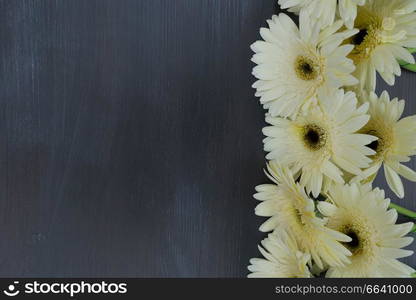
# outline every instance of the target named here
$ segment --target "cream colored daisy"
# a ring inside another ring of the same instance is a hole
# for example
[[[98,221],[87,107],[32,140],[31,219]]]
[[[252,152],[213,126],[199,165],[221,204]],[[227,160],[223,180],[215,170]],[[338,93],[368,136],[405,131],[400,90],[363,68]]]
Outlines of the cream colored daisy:
[[[395,76],[401,76],[401,68],[396,59],[404,60],[409,63],[415,63],[413,56],[403,47],[416,47],[416,13],[414,12],[416,8],[416,1],[402,0],[367,0],[365,5],[359,7],[357,17],[353,26],[360,31],[348,40],[347,42],[355,45],[354,50],[347,56],[353,60],[357,68],[354,74],[360,81],[360,87],[369,90],[374,90],[376,86],[376,72],[378,72],[381,76],[389,85],[393,85],[395,81]]]
[[[290,236],[283,230],[278,230],[270,234],[261,242],[263,248],[259,246],[259,250],[265,259],[255,258],[250,260],[251,265],[247,269],[253,273],[248,275],[249,278],[307,278],[311,277],[307,264],[310,260],[310,255],[300,252],[294,238]]]
[[[327,26],[333,23],[335,19],[337,11],[337,2],[338,4],[338,9],[340,17],[348,28],[352,28],[354,24],[354,21],[357,15],[357,7],[365,4],[366,0],[279,0],[279,3],[282,9],[286,9],[289,8],[289,11],[297,13],[304,10],[313,18],[318,20],[322,22],[323,26]]]
[[[396,259],[411,255],[413,251],[401,249],[412,243],[413,238],[404,236],[412,229],[413,223],[395,224],[398,216],[396,210],[392,209],[388,210],[390,200],[385,198],[384,191],[377,189],[372,190],[370,184],[364,185],[360,184],[344,185],[337,184],[330,187],[328,194],[328,202],[319,202],[318,207],[322,214],[328,218],[328,227],[341,232],[351,237],[351,241],[343,244],[352,252],[351,264],[340,267],[330,267],[326,274],[327,277],[408,277],[416,271]]]
[[[357,108],[357,100],[354,93],[348,92],[344,94],[344,90],[338,90],[328,94],[322,94],[318,96],[320,107],[313,107],[308,115],[300,115],[294,120],[280,118],[266,117],[266,121],[273,126],[263,128],[263,133],[267,136],[264,140],[264,148],[268,153],[266,158],[270,160],[277,160],[292,168],[294,174],[301,172],[300,183],[305,186],[308,193],[312,193],[315,198],[319,196],[325,182],[333,182],[344,183],[342,170],[357,175],[361,174],[361,168],[367,168],[372,161],[366,155],[374,155],[376,152],[365,146],[377,139],[373,136],[355,133],[368,122],[370,116],[365,113],[368,109],[368,103],[364,104]]]
[[[392,191],[400,198],[404,198],[404,191],[403,184],[399,175],[414,182],[416,181],[416,172],[401,163],[408,162],[411,156],[416,155],[416,116],[411,116],[400,119],[404,109],[405,101],[395,98],[391,100],[387,91],[383,91],[379,99],[374,92],[367,93],[363,93],[360,100],[370,104],[369,112],[370,116],[370,120],[359,132],[372,135],[379,138],[368,145],[377,153],[371,157],[373,161],[370,167],[364,171],[362,175],[353,179],[352,182],[356,182],[360,180],[364,180],[364,182],[372,182],[376,176],[379,169],[384,165],[384,171],[387,182]]]
[[[325,264],[333,266],[341,266],[349,262],[347,257],[351,253],[339,243],[342,242],[347,242],[352,239],[336,231],[330,229],[325,226],[325,220],[316,216],[314,202],[306,194],[303,187],[299,183],[295,183],[292,173],[288,168],[280,167],[276,162],[271,162],[268,166],[268,176],[276,184],[269,184],[261,185],[256,187],[257,192],[254,196],[255,199],[262,201],[255,209],[256,214],[260,216],[270,217],[259,229],[265,232],[274,230],[277,228],[285,231],[291,236],[295,238],[300,251],[306,254],[309,254],[316,264],[321,267]]]
[[[270,28],[261,28],[260,33],[264,41],[257,41],[251,47],[255,54],[251,60],[258,65],[253,70],[253,75],[259,79],[253,86],[257,91],[255,96],[260,97],[260,101],[272,116],[294,117],[301,111],[306,111],[311,103],[316,103],[316,94],[318,90],[326,90],[343,86],[357,85],[358,81],[351,74],[355,69],[352,61],[346,57],[352,49],[352,45],[340,45],[343,41],[357,32],[356,30],[348,30],[336,33],[342,27],[342,22],[337,22],[322,31],[319,24],[310,21],[307,15],[301,13],[299,29],[285,13],[278,16],[274,15],[268,22]]]

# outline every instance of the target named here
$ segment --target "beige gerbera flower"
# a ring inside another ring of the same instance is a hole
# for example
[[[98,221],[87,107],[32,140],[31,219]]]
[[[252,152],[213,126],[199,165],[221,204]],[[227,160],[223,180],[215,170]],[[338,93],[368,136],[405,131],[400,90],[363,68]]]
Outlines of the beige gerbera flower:
[[[318,96],[320,106],[311,108],[310,112],[305,115],[300,115],[294,120],[280,118],[266,117],[266,121],[273,126],[263,128],[263,133],[267,136],[264,140],[264,150],[270,153],[265,157],[270,160],[277,160],[292,168],[294,174],[301,173],[300,181],[301,185],[306,187],[307,193],[312,193],[314,197],[318,197],[322,190],[324,183],[333,181],[344,184],[342,169],[357,176],[361,174],[361,169],[369,167],[372,160],[366,156],[375,154],[375,152],[366,146],[378,138],[370,135],[356,133],[368,122],[370,116],[365,113],[368,109],[368,103],[357,107],[357,100],[354,93],[350,92],[344,94],[344,90],[338,90],[328,94],[322,94]]]
[[[272,161],[268,166],[268,176],[276,184],[269,184],[261,185],[256,187],[257,192],[254,196],[255,199],[262,201],[255,209],[256,215],[270,217],[260,228],[261,231],[271,231],[277,228],[284,230],[291,236],[295,238],[300,251],[311,256],[317,265],[321,267],[325,264],[333,266],[341,266],[349,262],[347,257],[351,253],[339,243],[342,242],[349,242],[351,239],[345,235],[330,229],[325,226],[325,220],[316,216],[314,202],[306,194],[303,187],[299,183],[295,183],[292,173],[288,168],[282,167]]]
[[[264,248],[259,246],[259,250],[265,259],[255,258],[250,260],[251,265],[248,268],[252,273],[247,276],[251,278],[307,278],[312,277],[307,265],[310,260],[310,255],[303,253],[299,250],[295,239],[283,230],[278,230],[268,235],[268,238],[264,239],[261,244]]]
[[[253,86],[257,90],[256,96],[260,97],[260,101],[272,116],[278,116],[294,118],[298,113],[307,111],[310,105],[317,102],[316,95],[319,90],[327,90],[344,86],[356,85],[359,81],[350,74],[355,70],[352,60],[346,57],[352,49],[352,45],[340,45],[346,39],[359,31],[349,30],[339,32],[343,22],[337,22],[322,31],[320,24],[312,21],[305,14],[301,14],[299,28],[285,13],[278,16],[274,16],[268,22],[270,28],[261,28],[260,33],[264,41],[257,41],[251,47],[255,54],[251,60],[258,65],[253,70],[253,75],[259,79]]]
[[[401,163],[410,161],[410,156],[416,155],[416,116],[414,115],[400,119],[404,110],[405,101],[395,98],[391,100],[387,91],[384,91],[379,98],[374,92],[363,93],[361,97],[361,102],[370,104],[369,112],[370,116],[370,120],[359,132],[372,135],[379,138],[368,145],[377,153],[371,157],[373,161],[369,168],[364,171],[361,176],[355,178],[350,182],[356,182],[362,180],[365,182],[372,182],[377,174],[378,170],[383,166],[386,179],[389,186],[398,197],[404,198],[404,190],[402,181],[399,175],[414,182],[416,181],[416,172]]]
[[[358,14],[353,27],[359,29],[359,32],[348,40],[347,42],[355,45],[353,50],[348,57],[352,59],[357,68],[353,74],[360,80],[360,88],[374,91],[376,85],[376,72],[378,72],[381,76],[389,85],[393,85],[395,81],[395,76],[401,76],[401,68],[396,60],[401,59],[409,63],[415,63],[414,57],[403,47],[416,47],[416,1],[402,0],[367,0],[365,6],[358,6]]]
[[[318,207],[322,214],[328,218],[328,227],[341,232],[349,236],[351,241],[343,244],[352,254],[351,263],[340,267],[329,267],[326,277],[410,277],[415,270],[396,259],[412,255],[413,251],[401,249],[412,243],[413,238],[404,236],[413,228],[413,223],[395,224],[397,220],[397,212],[393,209],[388,210],[390,199],[385,199],[384,191],[377,189],[372,190],[370,184],[364,185],[360,184],[344,185],[335,184],[330,187],[328,194],[328,202],[319,202]]]

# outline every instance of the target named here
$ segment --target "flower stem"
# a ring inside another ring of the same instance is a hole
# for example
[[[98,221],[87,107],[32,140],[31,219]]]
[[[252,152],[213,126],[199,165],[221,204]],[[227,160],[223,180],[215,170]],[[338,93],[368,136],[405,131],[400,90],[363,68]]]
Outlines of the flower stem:
[[[411,64],[405,61],[401,60],[399,60],[399,64],[404,68],[410,71],[415,72],[416,72],[416,64]],[[416,48],[408,48],[408,50],[411,54],[416,53]]]
[[[412,72],[416,72],[416,64],[409,64],[403,61],[399,61],[400,65],[404,68]]]
[[[410,210],[393,203],[390,203],[390,208],[392,208],[396,209],[397,212],[401,214],[411,218],[415,218],[416,220],[416,212],[414,212]]]

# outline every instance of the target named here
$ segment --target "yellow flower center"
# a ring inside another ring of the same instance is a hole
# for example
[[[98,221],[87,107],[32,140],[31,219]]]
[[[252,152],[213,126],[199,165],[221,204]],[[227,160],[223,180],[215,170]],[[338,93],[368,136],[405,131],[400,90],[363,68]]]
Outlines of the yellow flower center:
[[[321,67],[319,61],[318,61],[311,56],[305,56],[301,55],[296,58],[295,63],[295,70],[298,77],[303,80],[308,81],[314,80],[317,79],[321,72]]]
[[[351,258],[356,259],[360,257],[365,257],[367,260],[373,257],[376,244],[374,239],[376,232],[367,226],[363,223],[357,222],[349,224],[345,224],[339,228],[339,231],[347,235],[352,239],[350,242],[346,242],[342,243],[352,254]]]
[[[297,219],[297,223],[302,226],[304,225],[304,223],[302,219],[302,214],[300,210],[294,207],[294,213],[293,211],[296,221]]]
[[[374,141],[366,146],[370,148],[377,153],[371,157],[374,162],[381,161],[385,160],[386,156],[390,153],[393,147],[394,143],[394,132],[392,128],[386,124],[385,120],[374,119],[370,119],[370,120],[360,132],[366,134],[374,136],[378,138],[378,140]]]
[[[364,60],[370,57],[374,49],[382,43],[381,36],[383,29],[390,28],[394,28],[395,24],[393,19],[389,18],[385,18],[384,20],[380,17],[375,15],[363,7],[359,7],[358,14],[355,23],[354,27],[360,30],[358,33],[350,38],[345,42],[348,44],[353,44],[354,48],[348,57],[353,60],[355,64],[358,64]]]
[[[307,147],[311,150],[316,151],[321,149],[326,145],[327,141],[328,135],[325,129],[315,124],[306,124],[302,129],[302,139],[306,147]]]

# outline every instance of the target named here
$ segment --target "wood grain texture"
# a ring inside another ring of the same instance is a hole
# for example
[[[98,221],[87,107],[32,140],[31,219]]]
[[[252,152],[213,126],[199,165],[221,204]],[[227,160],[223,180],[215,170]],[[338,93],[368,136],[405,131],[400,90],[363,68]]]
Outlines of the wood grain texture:
[[[249,44],[258,38],[258,30],[277,9],[277,1],[267,0],[21,0],[0,0],[0,238],[0,276],[60,276],[199,277],[245,277],[249,258],[258,255],[257,244],[265,235],[256,231],[263,219],[254,216],[255,201],[252,197],[255,185],[265,182],[261,132],[264,114],[250,86],[252,82]],[[405,73],[391,90],[393,95],[408,99],[406,113],[415,113],[415,74]],[[406,182],[407,198],[399,202],[416,210],[416,186]],[[416,258],[407,259],[415,268]]]

